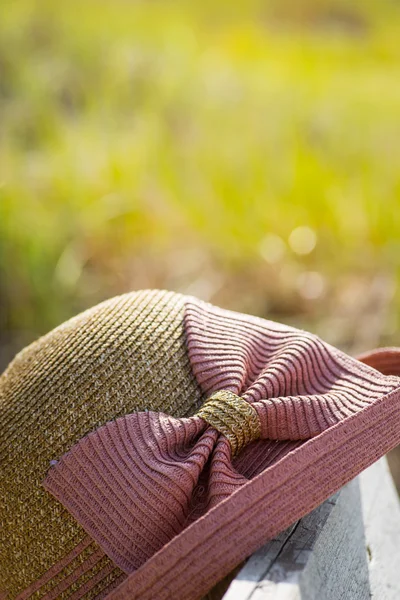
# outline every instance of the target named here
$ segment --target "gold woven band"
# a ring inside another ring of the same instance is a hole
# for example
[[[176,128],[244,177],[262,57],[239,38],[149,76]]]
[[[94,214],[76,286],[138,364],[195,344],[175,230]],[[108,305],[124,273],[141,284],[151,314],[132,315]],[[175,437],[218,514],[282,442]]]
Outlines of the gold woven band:
[[[227,438],[230,443],[233,457],[246,445],[252,441],[259,439],[261,432],[261,428],[259,418],[255,409],[245,400],[233,393],[227,390],[221,390],[214,393],[202,406],[196,414],[221,433]]]

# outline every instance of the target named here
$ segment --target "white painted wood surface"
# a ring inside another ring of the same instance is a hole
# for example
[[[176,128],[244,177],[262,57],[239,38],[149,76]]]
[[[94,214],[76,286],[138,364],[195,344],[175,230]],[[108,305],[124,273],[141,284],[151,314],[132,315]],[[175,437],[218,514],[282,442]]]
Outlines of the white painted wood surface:
[[[319,507],[251,556],[225,593],[223,600],[370,600],[400,600],[400,504],[385,459],[381,459]]]
[[[400,600],[400,507],[399,498],[388,468],[387,461],[383,458],[359,476],[362,504],[362,508],[368,557],[371,597],[375,600]]]

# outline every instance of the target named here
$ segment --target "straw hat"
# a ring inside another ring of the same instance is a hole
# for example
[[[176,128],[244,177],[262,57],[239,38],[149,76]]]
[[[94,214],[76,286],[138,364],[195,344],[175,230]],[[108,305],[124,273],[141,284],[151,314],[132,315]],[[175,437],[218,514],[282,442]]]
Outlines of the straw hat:
[[[223,310],[196,299],[165,291],[141,291],[111,299],[68,321],[21,352],[0,378],[0,597],[24,599],[167,599],[194,600],[203,596],[257,548],[326,499],[349,480],[400,442],[400,378],[393,375],[400,364],[396,350],[373,353],[357,361],[308,333],[267,320]]]

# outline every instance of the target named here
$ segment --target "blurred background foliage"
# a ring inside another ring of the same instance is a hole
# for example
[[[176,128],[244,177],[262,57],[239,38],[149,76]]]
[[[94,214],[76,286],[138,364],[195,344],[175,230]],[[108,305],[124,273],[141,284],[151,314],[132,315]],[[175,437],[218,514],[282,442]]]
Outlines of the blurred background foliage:
[[[400,244],[400,2],[393,0],[265,0],[188,2],[119,0],[2,0],[0,7],[0,327],[3,368],[16,350],[82,309],[117,293],[148,287],[166,288],[195,295],[225,307],[283,321],[314,331],[332,343],[354,352],[382,344],[400,344],[399,304]]]

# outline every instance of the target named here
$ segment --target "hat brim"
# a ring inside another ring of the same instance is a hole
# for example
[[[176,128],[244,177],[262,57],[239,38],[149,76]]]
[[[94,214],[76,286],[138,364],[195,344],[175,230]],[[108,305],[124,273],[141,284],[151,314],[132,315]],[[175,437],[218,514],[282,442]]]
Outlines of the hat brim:
[[[323,502],[363,470],[400,443],[400,388],[396,388],[357,413],[352,415],[296,448],[283,458],[237,490],[228,498],[216,506],[174,538],[107,596],[107,600],[121,600],[136,599],[147,600],[177,598],[184,600],[195,600],[200,598],[220,580],[258,548]]]

